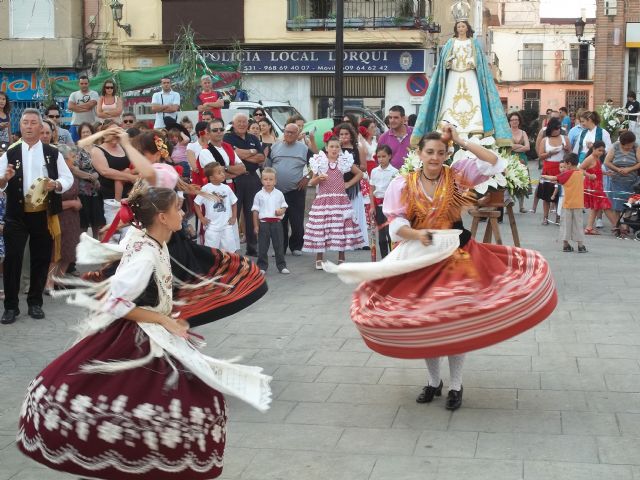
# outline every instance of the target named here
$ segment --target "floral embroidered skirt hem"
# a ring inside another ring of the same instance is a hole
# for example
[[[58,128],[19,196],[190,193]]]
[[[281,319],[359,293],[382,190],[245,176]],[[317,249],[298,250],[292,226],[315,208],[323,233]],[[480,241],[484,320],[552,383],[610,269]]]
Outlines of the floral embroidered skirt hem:
[[[538,324],[550,315],[557,305],[557,293],[547,262],[538,252],[514,247],[480,243],[470,240],[463,249],[445,260],[406,274],[362,283],[354,292],[351,315],[365,342],[371,349],[383,355],[400,358],[427,358],[458,354],[486,347],[515,336]]]
[[[120,319],[104,330],[82,340],[47,366],[31,383],[22,408],[17,439],[18,448],[32,459],[53,469],[80,476],[110,480],[146,479],[150,480],[211,479],[221,475],[226,435],[226,418],[224,396],[184,369],[180,362],[172,361],[179,373],[176,385],[169,387],[166,381],[175,371],[165,357],[156,358],[143,366],[109,374],[83,373],[79,368],[91,361],[118,361],[139,359],[148,354],[150,347],[147,337],[134,322]]]

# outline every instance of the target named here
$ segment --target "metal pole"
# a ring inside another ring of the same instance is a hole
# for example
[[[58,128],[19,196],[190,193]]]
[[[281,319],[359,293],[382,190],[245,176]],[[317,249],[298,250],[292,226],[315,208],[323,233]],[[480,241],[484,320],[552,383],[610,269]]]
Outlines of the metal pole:
[[[334,126],[342,122],[344,111],[343,86],[344,48],[344,0],[336,0],[336,50],[335,73],[335,88],[334,111]]]

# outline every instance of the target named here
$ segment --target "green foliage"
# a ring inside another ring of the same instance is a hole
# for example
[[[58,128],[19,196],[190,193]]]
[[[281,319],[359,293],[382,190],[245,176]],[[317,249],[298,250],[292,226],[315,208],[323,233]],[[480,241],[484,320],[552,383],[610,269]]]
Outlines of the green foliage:
[[[39,59],[39,66],[37,71],[38,87],[37,96],[44,106],[55,104],[55,96],[54,96],[52,83],[53,79],[49,75],[49,71],[44,60],[45,59]]]
[[[181,84],[181,95],[183,105],[192,106],[199,87],[199,79],[201,72],[205,72],[216,78],[210,71],[205,62],[195,41],[195,33],[190,25],[185,26],[181,25],[179,34],[174,45],[173,52],[173,57],[179,66],[177,73]]]

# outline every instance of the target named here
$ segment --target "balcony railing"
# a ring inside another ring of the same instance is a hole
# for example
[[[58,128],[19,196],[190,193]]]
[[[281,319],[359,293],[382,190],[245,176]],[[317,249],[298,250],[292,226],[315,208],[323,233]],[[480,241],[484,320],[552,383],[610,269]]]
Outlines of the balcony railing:
[[[344,28],[382,28],[415,27],[425,23],[424,19],[428,11],[427,6],[430,0],[344,0]],[[287,29],[328,29],[335,28],[336,20],[336,0],[288,0],[288,12]]]
[[[594,54],[593,50],[589,51],[587,56],[576,50],[520,50],[518,57],[520,68],[520,81],[545,81],[549,82],[560,81],[589,81],[593,80],[594,72]]]

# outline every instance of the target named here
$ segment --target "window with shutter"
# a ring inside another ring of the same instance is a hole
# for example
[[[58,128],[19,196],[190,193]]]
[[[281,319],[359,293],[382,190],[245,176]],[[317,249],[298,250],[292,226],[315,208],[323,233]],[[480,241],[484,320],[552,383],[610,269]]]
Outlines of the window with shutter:
[[[18,39],[55,38],[55,29],[54,6],[55,2],[52,0],[10,0],[10,37]]]

